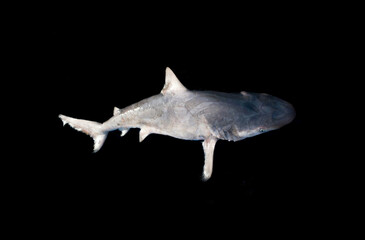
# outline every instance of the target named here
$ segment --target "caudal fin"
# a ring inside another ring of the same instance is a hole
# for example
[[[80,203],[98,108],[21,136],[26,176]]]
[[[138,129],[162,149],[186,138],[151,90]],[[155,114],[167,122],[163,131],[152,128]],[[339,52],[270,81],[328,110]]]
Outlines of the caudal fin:
[[[102,124],[97,122],[73,118],[62,115],[59,115],[59,118],[63,121],[63,125],[68,124],[73,128],[86,134],[92,137],[94,141],[94,152],[95,152],[99,151],[103,144],[107,136],[108,132],[102,131]]]

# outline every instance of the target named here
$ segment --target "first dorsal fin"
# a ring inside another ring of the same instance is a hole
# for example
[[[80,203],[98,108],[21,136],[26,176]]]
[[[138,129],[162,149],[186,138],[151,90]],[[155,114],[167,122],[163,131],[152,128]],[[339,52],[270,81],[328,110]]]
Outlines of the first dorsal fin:
[[[188,90],[183,86],[183,85],[178,79],[171,69],[168,66],[166,69],[165,84],[161,92],[163,95],[170,94],[174,95],[177,94],[181,93]]]

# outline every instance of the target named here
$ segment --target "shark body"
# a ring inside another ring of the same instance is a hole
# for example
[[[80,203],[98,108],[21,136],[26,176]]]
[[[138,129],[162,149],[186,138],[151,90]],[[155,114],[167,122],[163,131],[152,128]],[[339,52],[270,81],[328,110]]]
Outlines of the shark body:
[[[123,137],[130,128],[140,128],[139,139],[141,143],[151,133],[166,135],[185,140],[202,140],[205,159],[203,174],[203,180],[207,180],[212,176],[213,162],[213,155],[216,142],[220,140],[237,141],[279,128],[291,122],[295,116],[295,111],[290,103],[268,94],[243,92],[237,93],[226,93],[210,91],[191,91],[184,87],[170,68],[166,68],[165,84],[160,94],[155,95],[122,109],[114,108],[113,116],[105,122],[101,123],[59,115],[64,125],[68,124],[76,130],[84,132],[94,139],[94,153],[101,149],[109,131],[120,130]]]

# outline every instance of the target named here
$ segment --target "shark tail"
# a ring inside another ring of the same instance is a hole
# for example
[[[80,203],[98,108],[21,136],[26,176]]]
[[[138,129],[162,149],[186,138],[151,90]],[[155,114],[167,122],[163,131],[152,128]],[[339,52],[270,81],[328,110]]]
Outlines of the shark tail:
[[[73,118],[62,115],[59,115],[59,117],[62,121],[64,125],[68,124],[73,128],[76,130],[80,131],[92,137],[94,141],[94,153],[100,150],[100,149],[104,143],[107,136],[108,132],[102,130],[102,124],[97,122]]]

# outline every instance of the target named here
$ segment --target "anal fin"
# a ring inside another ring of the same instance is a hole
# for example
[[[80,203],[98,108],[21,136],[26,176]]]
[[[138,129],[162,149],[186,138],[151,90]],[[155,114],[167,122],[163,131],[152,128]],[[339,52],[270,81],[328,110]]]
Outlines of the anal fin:
[[[118,129],[121,133],[120,137],[121,136],[122,138],[129,130],[129,128],[120,128]],[[117,108],[118,107],[114,107],[113,113],[113,117],[114,116],[121,114],[121,109]]]
[[[119,130],[121,133],[121,135],[119,136],[123,137],[129,130],[130,129],[123,128],[119,128]]]

